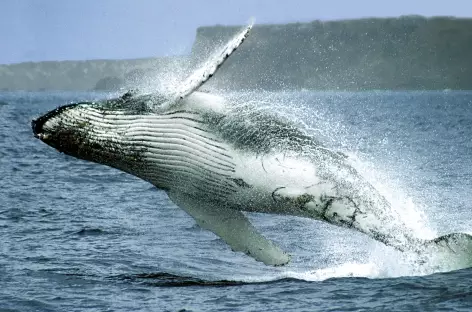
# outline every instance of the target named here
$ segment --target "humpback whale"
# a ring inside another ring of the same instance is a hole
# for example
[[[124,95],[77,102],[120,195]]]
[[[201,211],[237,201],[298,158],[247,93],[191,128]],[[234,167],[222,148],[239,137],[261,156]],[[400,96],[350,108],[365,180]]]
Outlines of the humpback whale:
[[[235,106],[221,97],[197,91],[247,37],[253,25],[248,25],[171,93],[159,93],[143,94],[128,92],[117,98],[93,102],[82,102],[62,106],[32,121],[32,129],[35,136],[48,145],[63,153],[82,159],[117,168],[147,181],[166,192],[171,200],[195,219],[198,225],[216,234],[235,251],[240,251],[268,265],[286,265],[291,257],[276,244],[259,233],[243,212],[255,212],[305,217],[356,230],[400,251],[420,254],[426,262],[430,261],[456,269],[472,266],[472,236],[462,233],[453,233],[430,240],[417,239],[400,219],[399,214],[383,196],[347,162],[345,156],[326,147],[307,131],[289,120],[276,114],[253,109],[252,105]]]

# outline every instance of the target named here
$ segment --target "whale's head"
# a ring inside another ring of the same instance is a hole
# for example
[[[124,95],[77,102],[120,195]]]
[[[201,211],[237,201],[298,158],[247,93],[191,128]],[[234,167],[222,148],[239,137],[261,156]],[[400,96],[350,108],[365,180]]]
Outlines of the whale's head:
[[[51,111],[32,121],[32,129],[35,137],[62,153],[78,158],[114,167],[128,172],[135,171],[135,167],[142,154],[142,146],[134,145],[127,141],[125,134],[133,120],[149,113],[149,102],[157,103],[162,99],[155,97],[148,97],[135,100],[130,97],[124,96],[120,98],[95,102],[83,102],[65,105]]]
[[[35,137],[60,151],[73,156],[79,155],[82,149],[78,146],[83,146],[86,139],[79,129],[83,126],[78,122],[67,123],[72,111],[76,112],[81,109],[81,106],[85,108],[89,105],[86,103],[77,103],[75,104],[69,104],[57,108],[32,121],[32,129]],[[82,144],[77,144],[79,142]]]
[[[179,163],[186,163],[191,155],[196,155],[195,164],[207,161],[209,156],[220,157],[218,151],[224,147],[215,147],[217,138],[215,133],[205,127],[206,116],[222,116],[224,109],[223,99],[204,93],[194,93],[169,109],[162,109],[162,104],[168,99],[160,94],[140,95],[127,94],[118,98],[94,102],[83,102],[65,105],[51,111],[32,121],[32,129],[35,137],[62,153],[81,159],[113,167],[132,174],[158,185],[164,184],[156,182],[160,177],[164,179],[165,174],[185,170],[179,167]]]

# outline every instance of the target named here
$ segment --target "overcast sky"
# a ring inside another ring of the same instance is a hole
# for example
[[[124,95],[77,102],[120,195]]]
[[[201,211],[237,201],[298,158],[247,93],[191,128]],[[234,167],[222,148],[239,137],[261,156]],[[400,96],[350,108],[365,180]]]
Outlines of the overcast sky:
[[[317,19],[327,20],[349,18],[395,16],[416,14],[428,16],[445,15],[449,16],[472,17],[472,0],[312,0],[0,0],[0,64],[28,61],[93,59],[102,58],[131,58],[183,54],[189,52],[198,26],[220,24],[228,25],[243,24],[251,17],[256,17],[256,23],[278,23],[302,21],[311,21]]]

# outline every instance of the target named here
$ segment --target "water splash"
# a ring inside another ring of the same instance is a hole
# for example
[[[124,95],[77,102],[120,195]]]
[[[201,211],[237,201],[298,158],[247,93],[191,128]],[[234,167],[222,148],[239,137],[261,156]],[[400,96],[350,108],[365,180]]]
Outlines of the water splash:
[[[300,125],[303,129],[317,138],[321,138],[328,148],[341,148],[343,153],[348,156],[347,161],[354,168],[387,199],[391,206],[390,213],[398,218],[399,224],[404,224],[409,232],[416,237],[424,239],[431,239],[437,236],[436,232],[431,226],[422,206],[415,203],[411,195],[404,191],[401,179],[393,175],[388,171],[379,169],[368,155],[357,150],[347,150],[343,148],[349,147],[353,149],[353,144],[340,134],[346,133],[349,129],[342,121],[342,117],[330,115],[325,111],[316,109],[309,103],[288,92],[284,93],[254,92],[231,93],[231,103],[234,107],[250,105],[259,111],[275,113]],[[308,272],[287,273],[289,277],[311,280],[322,280],[327,278],[356,276],[360,277],[379,278],[431,274],[435,272],[447,270],[446,267],[429,266],[424,264],[416,254],[401,253],[388,247],[375,245],[361,261],[350,260],[342,263]],[[348,259],[351,250],[347,250],[345,255]]]

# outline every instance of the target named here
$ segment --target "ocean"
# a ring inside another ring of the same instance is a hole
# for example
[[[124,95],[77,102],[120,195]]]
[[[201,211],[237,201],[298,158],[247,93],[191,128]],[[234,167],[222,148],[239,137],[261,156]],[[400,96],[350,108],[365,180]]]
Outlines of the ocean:
[[[33,137],[30,124],[32,119],[58,106],[75,101],[102,99],[113,95],[105,93],[30,92],[2,92],[0,99],[0,311],[472,311],[472,269],[446,272],[440,268],[427,268],[410,261],[407,256],[362,234],[309,219],[259,214],[248,214],[254,225],[292,255],[292,263],[282,267],[266,266],[241,253],[235,253],[215,235],[198,227],[192,219],[170,201],[164,192],[128,174],[100,165],[79,160],[59,153]],[[407,92],[300,92],[235,93],[226,95],[233,100],[260,102],[264,107],[285,115],[306,127],[328,147],[346,154],[350,163],[386,197],[418,236],[428,238],[452,232],[472,232],[472,91]]]

